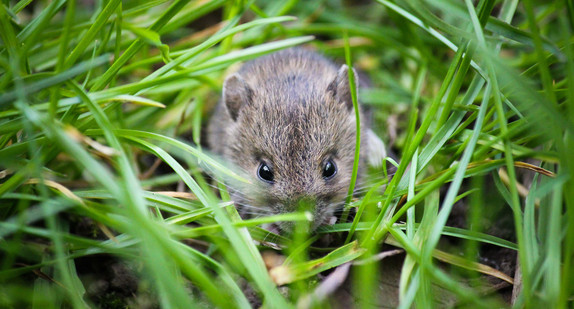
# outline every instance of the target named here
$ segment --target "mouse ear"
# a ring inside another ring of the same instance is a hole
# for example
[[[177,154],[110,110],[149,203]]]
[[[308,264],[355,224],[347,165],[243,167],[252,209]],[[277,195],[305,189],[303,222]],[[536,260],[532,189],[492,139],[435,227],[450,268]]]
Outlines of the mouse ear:
[[[348,76],[349,72],[348,73],[349,67],[346,65],[342,65],[337,74],[335,78],[329,85],[327,88],[327,92],[331,92],[335,99],[341,103],[346,105],[349,110],[353,108],[350,85]],[[356,92],[359,86],[358,81],[358,76],[355,70],[352,68],[354,75],[355,87]]]
[[[233,121],[236,121],[240,110],[244,104],[250,104],[252,99],[253,93],[252,89],[250,87],[243,79],[239,74],[236,73],[226,78],[223,87],[223,100],[228,111]]]

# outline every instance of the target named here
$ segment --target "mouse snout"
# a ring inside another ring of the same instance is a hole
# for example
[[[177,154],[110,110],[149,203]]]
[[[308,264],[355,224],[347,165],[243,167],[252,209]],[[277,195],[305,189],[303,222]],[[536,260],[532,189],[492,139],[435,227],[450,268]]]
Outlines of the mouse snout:
[[[296,194],[289,196],[284,202],[285,207],[291,211],[309,211],[313,212],[316,203],[316,199],[312,196],[307,194],[303,194]]]

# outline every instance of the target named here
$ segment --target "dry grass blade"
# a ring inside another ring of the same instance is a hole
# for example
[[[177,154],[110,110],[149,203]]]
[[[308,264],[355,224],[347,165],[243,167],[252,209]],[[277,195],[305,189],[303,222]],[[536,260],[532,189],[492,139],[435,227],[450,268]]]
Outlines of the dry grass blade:
[[[346,263],[340,266],[339,266],[321,282],[317,288],[313,292],[308,295],[304,296],[298,301],[297,308],[313,308],[315,305],[324,301],[340,287],[348,277],[349,270],[351,266],[351,263]]]
[[[65,196],[71,200],[72,200],[80,205],[85,206],[86,206],[83,200],[66,187],[54,181],[45,179],[40,180],[40,179],[35,178],[31,178],[24,183],[29,184],[42,184],[48,186],[57,190]]]
[[[462,257],[447,253],[443,251],[437,250],[433,250],[433,257],[441,261],[454,265],[467,269],[475,271],[495,277],[505,281],[511,284],[514,284],[514,280],[509,276],[487,265],[481,264],[476,262],[470,261]]]
[[[150,193],[155,193],[176,198],[180,198],[192,200],[198,200],[197,196],[195,194],[186,192],[166,191],[155,191]]]

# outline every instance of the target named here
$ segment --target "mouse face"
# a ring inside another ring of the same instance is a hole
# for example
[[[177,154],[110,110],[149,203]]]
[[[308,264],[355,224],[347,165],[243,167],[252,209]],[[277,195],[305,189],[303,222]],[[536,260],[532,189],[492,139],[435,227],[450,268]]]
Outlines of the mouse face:
[[[224,153],[252,179],[252,185],[241,190],[241,202],[254,207],[269,209],[269,212],[276,214],[296,211],[301,200],[313,203],[314,227],[318,226],[330,218],[337,207],[342,206],[349,187],[354,157],[356,126],[354,112],[345,105],[335,101],[335,96],[325,88],[322,93],[316,92],[292,93],[286,96],[279,90],[274,97],[269,93],[253,90],[250,103],[242,107],[229,136],[230,145]]]
[[[281,54],[275,54],[253,63],[248,63],[239,72],[228,77],[224,83],[222,103],[210,125],[209,141],[213,149],[240,169],[251,181],[250,185],[240,184],[229,186],[232,199],[243,213],[268,214],[278,214],[297,211],[303,203],[314,216],[312,230],[330,221],[335,210],[343,205],[349,188],[353,165],[356,139],[356,119],[351,99],[347,65],[339,69],[323,58],[304,52],[292,51]],[[283,230],[290,230],[291,224],[283,223],[278,226]]]

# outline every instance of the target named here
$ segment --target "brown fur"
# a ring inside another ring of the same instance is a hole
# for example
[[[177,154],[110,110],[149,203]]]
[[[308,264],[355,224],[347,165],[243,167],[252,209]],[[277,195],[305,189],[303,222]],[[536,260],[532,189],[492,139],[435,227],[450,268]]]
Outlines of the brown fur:
[[[296,211],[300,200],[311,201],[314,206],[314,229],[331,218],[335,209],[343,204],[351,179],[355,148],[356,130],[355,114],[351,102],[346,66],[338,67],[318,54],[300,49],[289,49],[256,59],[243,65],[239,72],[228,77],[224,85],[222,101],[218,106],[208,128],[208,142],[212,151],[229,161],[250,177],[252,185],[238,185],[230,190],[233,199],[238,206],[256,207],[266,213],[275,214]],[[259,179],[257,175],[258,167],[263,160],[274,170],[274,183],[270,184]],[[323,180],[322,173],[324,162],[330,158],[334,159],[338,173],[331,179]],[[368,138],[362,133],[360,169],[364,167]],[[367,132],[367,128],[363,120],[361,132]]]

